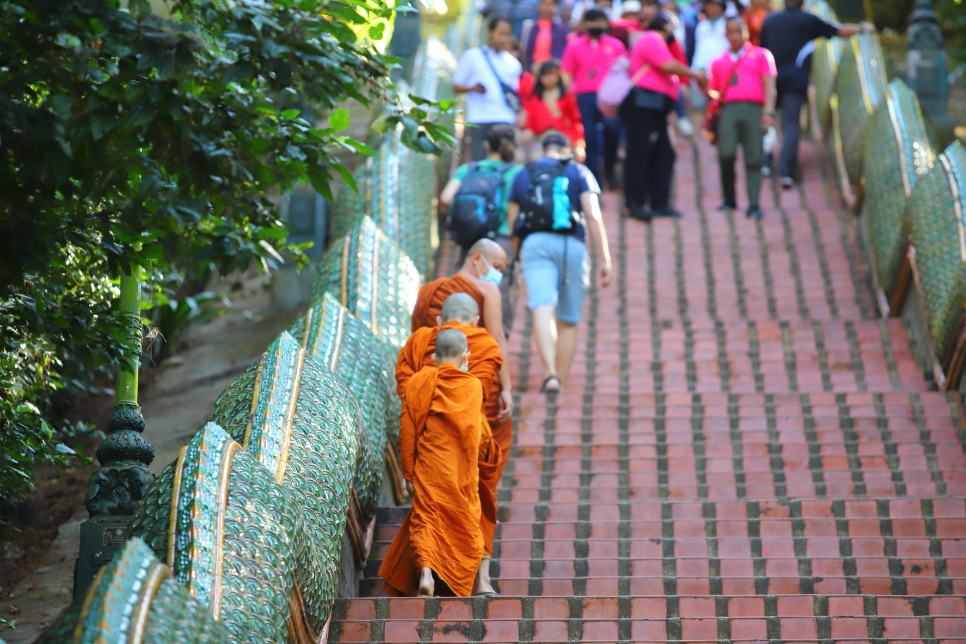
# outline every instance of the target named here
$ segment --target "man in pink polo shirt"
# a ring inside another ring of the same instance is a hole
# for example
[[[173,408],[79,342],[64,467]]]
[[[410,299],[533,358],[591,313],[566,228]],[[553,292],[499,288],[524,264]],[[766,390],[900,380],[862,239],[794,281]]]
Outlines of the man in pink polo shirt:
[[[739,16],[728,20],[726,27],[726,36],[729,42],[729,51],[714,60],[710,68],[709,94],[721,103],[717,142],[723,197],[722,210],[736,209],[735,166],[738,144],[742,145],[748,196],[747,216],[761,218],[763,213],[759,206],[759,196],[762,182],[763,134],[771,125],[774,118],[776,65],[771,52],[748,42],[748,30],[746,22]]]
[[[609,19],[603,10],[594,8],[585,13],[581,23],[585,33],[571,40],[564,51],[560,67],[569,91],[575,93],[585,133],[586,165],[600,182],[605,176],[610,187],[615,189],[617,182],[614,167],[616,162],[620,123],[616,118],[606,119],[597,106],[597,91],[617,58],[627,55],[627,50],[622,42],[606,33],[610,27]],[[601,171],[601,161],[603,161],[603,175]]]

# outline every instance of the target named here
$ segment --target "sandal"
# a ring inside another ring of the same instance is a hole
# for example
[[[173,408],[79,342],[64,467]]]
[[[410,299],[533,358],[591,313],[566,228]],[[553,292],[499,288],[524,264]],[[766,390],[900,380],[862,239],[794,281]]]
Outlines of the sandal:
[[[549,375],[543,382],[541,388],[541,393],[558,393],[560,390],[561,382],[558,376],[554,375]],[[548,384],[553,380],[557,380],[557,386],[553,388],[548,387]]]

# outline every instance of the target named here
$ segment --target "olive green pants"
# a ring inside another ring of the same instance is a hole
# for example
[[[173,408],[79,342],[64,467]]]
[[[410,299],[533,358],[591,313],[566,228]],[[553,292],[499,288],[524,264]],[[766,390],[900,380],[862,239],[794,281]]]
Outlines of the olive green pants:
[[[749,207],[758,207],[762,180],[761,169],[763,158],[763,134],[760,123],[763,111],[763,105],[749,102],[735,102],[723,104],[719,120],[717,143],[722,189],[725,204],[731,207],[736,207],[736,176],[735,165],[738,145],[741,144],[746,172],[746,179]]]

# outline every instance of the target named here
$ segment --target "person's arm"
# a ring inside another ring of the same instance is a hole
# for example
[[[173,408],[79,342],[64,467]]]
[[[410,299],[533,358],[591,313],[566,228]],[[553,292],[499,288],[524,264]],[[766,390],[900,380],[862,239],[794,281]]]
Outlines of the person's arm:
[[[847,38],[860,33],[871,33],[877,31],[873,23],[863,22],[856,24],[846,24],[839,27],[836,35],[839,37]]]
[[[453,84],[453,88],[455,92],[460,93],[469,93],[474,92],[482,94],[486,93],[486,88],[479,82],[474,85],[463,85],[455,83]]]
[[[680,62],[672,58],[659,65],[658,69],[667,74],[674,74],[683,77],[691,78],[698,82],[700,85],[705,86],[707,82],[705,74],[698,71],[693,70]]]
[[[460,57],[452,81],[454,91],[458,93],[468,93],[472,92],[485,93],[486,89],[479,81],[475,82],[474,63],[472,59],[474,55],[474,50],[466,50]]]
[[[462,183],[462,179],[457,179],[454,175],[445,186],[440,195],[439,200],[440,205],[450,206]]]
[[[511,237],[510,243],[515,255],[519,253],[519,239],[514,233],[515,222],[520,210],[520,204],[512,201],[507,203],[507,219],[508,227]]]
[[[414,423],[408,411],[408,408],[404,403],[400,417],[399,447],[400,453],[400,460],[404,478],[406,482],[406,488],[411,496],[413,493],[413,484],[414,468],[416,456],[416,442],[415,437],[416,433]]]
[[[580,198],[581,207],[587,223],[587,229],[599,263],[601,286],[606,287],[610,284],[612,277],[612,263],[607,235],[602,219],[597,194],[589,191],[581,193]]]
[[[773,125],[774,121],[776,96],[777,96],[776,85],[776,77],[771,75],[763,75],[764,95],[764,109],[762,115],[761,126],[762,130],[766,130]]]
[[[576,71],[576,61],[574,61],[573,47],[574,43],[572,40],[565,48],[560,65],[560,71],[565,91],[569,91]],[[539,82],[539,79],[535,79],[535,82]]]
[[[482,293],[484,302],[483,311],[483,325],[494,338],[499,346],[503,362],[499,375],[502,390],[501,397],[499,420],[505,420],[511,417],[513,411],[512,384],[510,376],[507,341],[503,329],[502,296],[497,286],[488,282],[477,284]]]

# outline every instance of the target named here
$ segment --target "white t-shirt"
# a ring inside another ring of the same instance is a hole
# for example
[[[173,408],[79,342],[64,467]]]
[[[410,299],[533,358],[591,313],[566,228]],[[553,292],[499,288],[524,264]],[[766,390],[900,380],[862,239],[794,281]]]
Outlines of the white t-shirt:
[[[729,43],[725,34],[727,19],[724,15],[714,20],[704,20],[698,23],[695,30],[695,51],[692,63],[692,67],[697,70],[703,70],[708,69],[713,61],[730,48]]]
[[[522,68],[520,63],[509,51],[497,52],[489,46],[469,48],[460,56],[453,78],[454,84],[472,87],[479,83],[485,87],[486,93],[470,92],[466,94],[466,121],[475,124],[500,123],[516,124],[516,115],[507,104],[500,84],[500,80],[514,89],[518,89]],[[492,63],[492,70],[483,56],[487,56]],[[493,74],[495,69],[500,78]]]

